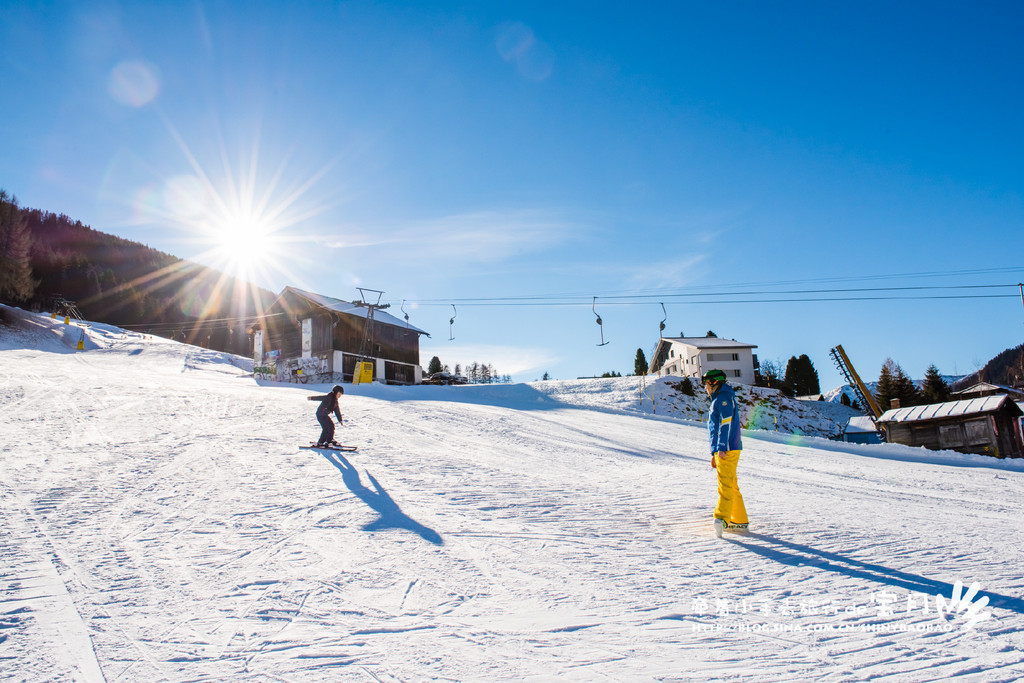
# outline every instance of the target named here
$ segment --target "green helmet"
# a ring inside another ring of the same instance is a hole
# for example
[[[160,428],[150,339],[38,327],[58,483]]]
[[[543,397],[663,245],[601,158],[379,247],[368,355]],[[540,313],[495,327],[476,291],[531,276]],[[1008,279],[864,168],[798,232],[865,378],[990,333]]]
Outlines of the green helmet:
[[[711,383],[718,383],[726,381],[727,378],[725,372],[719,369],[711,369],[704,374],[702,378],[702,384]]]

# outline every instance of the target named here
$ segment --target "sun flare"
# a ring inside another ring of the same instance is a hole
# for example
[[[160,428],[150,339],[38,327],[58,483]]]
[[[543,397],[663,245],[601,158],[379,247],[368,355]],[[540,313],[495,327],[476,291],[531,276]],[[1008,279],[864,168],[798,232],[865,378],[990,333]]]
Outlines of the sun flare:
[[[212,226],[211,237],[220,258],[232,266],[235,271],[243,272],[256,270],[266,265],[267,255],[271,253],[272,231],[266,224],[257,217],[246,215],[229,217],[219,225]]]

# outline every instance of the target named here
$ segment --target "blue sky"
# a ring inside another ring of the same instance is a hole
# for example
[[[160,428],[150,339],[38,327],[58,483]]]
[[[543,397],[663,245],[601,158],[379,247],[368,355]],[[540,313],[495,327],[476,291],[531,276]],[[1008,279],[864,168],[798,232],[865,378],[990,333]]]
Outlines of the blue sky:
[[[357,285],[376,289],[432,336],[422,344],[422,364],[436,354],[446,363],[488,362],[518,380],[632,371],[636,349],[653,350],[666,305],[666,335],[707,333],[755,344],[763,361],[809,354],[826,389],[840,383],[827,352],[840,342],[868,380],[889,356],[918,378],[932,362],[946,374],[967,373],[1024,337],[1021,242],[1024,138],[1021,133],[1024,7],[1017,3],[644,3],[628,8],[621,3],[177,2],[7,2],[0,13],[1,185],[25,206],[67,214],[94,228],[238,273],[274,291],[292,284],[343,299],[357,298]]]

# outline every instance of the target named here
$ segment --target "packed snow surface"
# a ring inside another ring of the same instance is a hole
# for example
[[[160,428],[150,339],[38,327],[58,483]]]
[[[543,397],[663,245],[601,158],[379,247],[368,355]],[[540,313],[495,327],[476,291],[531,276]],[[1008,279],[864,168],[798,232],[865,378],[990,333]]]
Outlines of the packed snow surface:
[[[74,326],[8,309],[0,332],[0,680],[162,681],[507,680],[639,680],[1012,681],[1024,676],[1024,553],[1021,549],[1024,469],[1019,462],[885,445],[855,445],[762,430],[745,431],[739,474],[752,529],[715,539],[711,523],[716,485],[703,424],[644,404],[636,378],[467,387],[346,386],[339,440],[360,446],[355,454],[300,450],[320,433],[308,398],[330,387],[256,382],[241,359],[100,325]]]

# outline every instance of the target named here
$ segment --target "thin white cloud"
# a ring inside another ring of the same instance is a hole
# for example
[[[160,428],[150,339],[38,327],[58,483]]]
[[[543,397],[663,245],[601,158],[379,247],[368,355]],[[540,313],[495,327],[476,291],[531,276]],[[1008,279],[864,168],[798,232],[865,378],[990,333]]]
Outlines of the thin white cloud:
[[[700,252],[691,252],[674,257],[661,259],[655,262],[648,262],[639,267],[635,266],[627,279],[630,288],[641,289],[664,289],[687,286],[704,279],[710,270],[709,258],[711,254]]]
[[[404,230],[400,237],[416,244],[427,252],[489,262],[500,261],[526,253],[540,251],[564,241],[573,233],[577,233],[581,227],[559,216],[537,211],[522,210],[509,212],[485,211],[452,216],[415,225]]]
[[[492,210],[461,214],[415,222],[396,228],[341,227],[332,235],[313,235],[304,238],[328,248],[368,248],[387,244],[408,247],[408,253],[415,254],[417,259],[432,258],[460,259],[475,262],[500,262],[527,253],[542,251],[581,234],[583,226],[556,213],[537,210],[523,210],[505,211]]]
[[[505,62],[514,65],[521,76],[529,80],[537,82],[543,81],[550,77],[554,70],[555,54],[551,47],[536,37],[533,29],[520,22],[512,22],[500,26],[495,44],[498,53]]]

